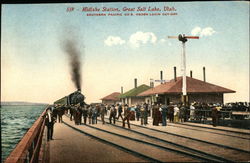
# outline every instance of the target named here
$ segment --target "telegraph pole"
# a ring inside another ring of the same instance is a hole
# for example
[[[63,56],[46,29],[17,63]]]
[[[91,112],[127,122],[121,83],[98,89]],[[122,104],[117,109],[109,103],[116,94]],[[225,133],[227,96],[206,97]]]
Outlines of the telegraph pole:
[[[188,39],[199,39],[199,37],[197,36],[186,36],[183,34],[182,36],[181,34],[178,36],[168,36],[168,38],[173,39],[171,38],[177,39],[178,37],[178,40],[182,42],[182,62],[183,70],[182,91],[183,94],[182,99],[183,103],[186,105],[188,101],[187,95],[186,80],[186,60],[185,45],[185,41],[186,43]]]

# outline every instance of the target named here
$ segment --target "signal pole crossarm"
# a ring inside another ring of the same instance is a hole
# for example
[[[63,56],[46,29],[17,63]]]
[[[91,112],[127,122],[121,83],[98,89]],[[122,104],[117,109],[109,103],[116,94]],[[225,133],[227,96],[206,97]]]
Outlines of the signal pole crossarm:
[[[186,61],[185,46],[185,42],[189,40],[187,39],[199,39],[199,36],[186,36],[183,34],[182,36],[181,34],[177,36],[168,36],[169,39],[177,39],[182,42],[183,51],[182,52],[182,59],[183,73],[183,77],[182,88],[183,96],[186,96],[187,95],[186,80]]]

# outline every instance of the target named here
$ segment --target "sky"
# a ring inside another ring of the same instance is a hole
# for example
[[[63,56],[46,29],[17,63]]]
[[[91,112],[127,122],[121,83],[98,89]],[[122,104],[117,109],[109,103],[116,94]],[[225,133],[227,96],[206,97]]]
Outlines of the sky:
[[[100,102],[101,98],[114,92],[120,92],[122,85],[124,92],[134,88],[134,78],[137,78],[138,85],[145,84],[149,85],[151,79],[159,80],[161,69],[163,73],[163,78],[169,80],[174,78],[173,67],[177,66],[177,76],[182,76],[181,65],[182,43],[176,39],[168,39],[168,36],[177,36],[181,34],[199,36],[200,39],[186,41],[186,53],[187,75],[192,69],[194,78],[203,80],[202,67],[206,66],[206,81],[210,83],[237,91],[233,94],[224,94],[224,102],[249,101],[249,2],[243,1],[232,1],[230,2],[177,2],[131,3],[126,2],[106,3],[89,3],[21,4],[2,4],[1,21],[1,101],[22,101],[51,103],[75,91],[76,89],[71,79],[69,58],[64,49],[63,45],[64,40],[73,40],[80,55],[82,80],[81,84],[82,92],[86,97],[87,103],[94,102]],[[101,11],[81,11],[86,7],[99,8]],[[118,8],[119,11],[102,11],[104,8]],[[90,16],[86,14],[106,14],[106,16]],[[147,11],[154,7],[158,8],[162,11]],[[138,7],[143,9],[145,7],[146,11],[137,11]],[[109,14],[122,14],[119,16],[110,16]],[[135,11],[122,11],[128,8]],[[163,11],[168,8],[174,11]],[[138,13],[145,15],[139,17]]]

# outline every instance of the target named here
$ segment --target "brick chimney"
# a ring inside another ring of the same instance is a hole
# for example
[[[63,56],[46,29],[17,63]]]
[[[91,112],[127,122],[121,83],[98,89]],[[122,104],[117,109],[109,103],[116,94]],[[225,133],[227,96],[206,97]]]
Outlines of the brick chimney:
[[[203,81],[206,82],[205,67],[203,67]]]
[[[174,80],[177,81],[176,74],[176,67],[174,67]]]
[[[163,71],[160,71],[160,80],[164,80],[163,79]],[[161,85],[163,82],[161,81]]]
[[[192,70],[190,70],[190,76],[192,79]]]
[[[154,83],[153,79],[150,79],[150,87],[153,88],[154,87]]]
[[[137,78],[135,78],[134,81],[134,87],[137,88]]]

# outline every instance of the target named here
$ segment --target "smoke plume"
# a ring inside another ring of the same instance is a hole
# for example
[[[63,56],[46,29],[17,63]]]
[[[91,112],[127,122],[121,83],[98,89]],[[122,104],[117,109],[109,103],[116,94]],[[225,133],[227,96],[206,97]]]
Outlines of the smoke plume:
[[[74,83],[77,90],[81,90],[81,79],[82,81],[81,74],[81,54],[79,48],[78,49],[76,41],[72,40],[66,40],[64,43],[64,49],[67,54],[69,58],[69,60],[71,71],[71,78]]]

